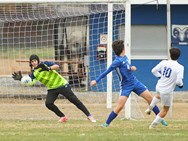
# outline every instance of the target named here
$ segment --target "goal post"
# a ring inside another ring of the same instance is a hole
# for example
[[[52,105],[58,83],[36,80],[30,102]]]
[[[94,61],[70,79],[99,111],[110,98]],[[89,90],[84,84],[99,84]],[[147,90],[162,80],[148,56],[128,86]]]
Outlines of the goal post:
[[[72,4],[85,3],[83,4],[88,3],[97,3],[101,4],[104,3],[102,4],[106,3],[104,4],[109,3],[124,3],[128,0],[39,0],[41,1],[37,0],[17,0],[16,2],[13,0],[4,0],[0,1],[0,3],[7,3],[5,4],[12,3],[74,3]]]
[[[125,37],[124,42],[125,40],[125,48],[127,57],[130,59],[131,62],[131,1],[129,0],[125,3],[125,14],[126,18],[125,23]],[[132,95],[130,95],[125,105],[125,118],[129,119],[134,118],[131,115],[131,101]]]
[[[107,39],[107,69],[112,63],[112,49],[111,44],[112,46],[113,35],[112,37],[113,33],[113,4],[108,4],[108,23],[107,36],[108,34]],[[107,80],[107,108],[112,108],[112,73],[110,73],[109,75],[108,73]]]
[[[130,53],[131,44],[130,39],[131,22],[130,18],[131,12],[131,5],[130,0],[47,0],[29,0],[31,1],[21,0],[14,1],[12,0],[0,0],[0,49],[1,51],[0,58],[2,62],[2,67],[0,71],[1,90],[0,92],[1,100],[5,103],[4,97],[11,101],[13,99],[45,99],[46,92],[46,88],[39,83],[36,83],[34,87],[22,87],[19,82],[12,79],[10,75],[14,72],[21,71],[24,76],[31,72],[28,63],[28,59],[31,54],[36,54],[40,56],[41,61],[52,61],[59,64],[61,68],[59,72],[69,83],[75,92],[88,94],[93,93],[107,93],[106,98],[107,108],[112,108],[113,100],[113,96],[116,96],[119,91],[119,84],[118,77],[114,72],[110,74],[105,78],[95,87],[91,88],[89,84],[90,81],[97,78],[99,74],[103,72],[112,62],[114,55],[111,46],[113,41],[119,39],[124,35],[126,53],[129,58],[131,58]],[[127,111],[125,117],[130,119],[132,117],[131,98],[129,99],[126,106]],[[122,31],[122,27],[126,28]]]

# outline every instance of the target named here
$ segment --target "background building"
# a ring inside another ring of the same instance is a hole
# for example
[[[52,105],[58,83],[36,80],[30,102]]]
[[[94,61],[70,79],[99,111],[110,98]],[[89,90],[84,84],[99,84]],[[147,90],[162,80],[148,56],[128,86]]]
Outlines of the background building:
[[[150,90],[154,91],[157,80],[152,74],[151,71],[152,68],[163,59],[167,59],[167,51],[168,53],[167,44],[167,18],[166,7],[167,9],[166,1],[161,1],[162,4],[157,5],[155,4],[144,4],[144,1],[140,1],[141,4],[137,5],[135,1],[132,1],[131,11],[131,20],[132,24],[131,29],[131,62],[133,66],[134,64],[138,68],[135,74],[139,80],[141,80]],[[187,2],[181,0],[180,3],[175,3],[178,1],[174,1],[171,4],[171,33],[172,47],[177,47],[182,50],[182,54],[179,61],[185,67],[184,80],[184,88],[182,89],[177,88],[177,90],[188,90],[188,67],[187,63],[188,57],[187,55],[188,51],[188,7]],[[118,35],[124,28],[124,20],[120,16],[121,20],[114,20],[120,23],[113,27],[117,29],[113,36],[114,40],[119,39],[124,39],[124,35],[118,36],[115,35],[117,31]],[[106,60],[98,60],[97,59],[90,64],[90,68],[96,67],[98,63],[104,63],[104,66],[106,66]],[[107,34],[107,22],[100,31],[100,34]],[[95,42],[91,42],[89,46],[93,48],[92,44],[96,44],[99,43],[99,35],[95,34],[96,35],[95,40],[96,38]],[[94,72],[95,68],[91,69],[90,78],[95,80]],[[106,20],[103,15],[93,15],[99,17],[98,21],[102,20]],[[92,34],[96,31],[95,27],[90,27],[90,33]],[[114,90],[119,87],[119,83],[114,82]],[[95,73],[96,76],[106,69],[106,67],[101,67],[101,72]],[[105,91],[104,86],[97,85],[101,91]],[[91,16],[90,18],[90,22],[99,22],[97,21],[93,21]],[[113,75],[113,80],[117,80],[114,78],[118,76]],[[106,83],[106,78],[104,78],[103,83]]]

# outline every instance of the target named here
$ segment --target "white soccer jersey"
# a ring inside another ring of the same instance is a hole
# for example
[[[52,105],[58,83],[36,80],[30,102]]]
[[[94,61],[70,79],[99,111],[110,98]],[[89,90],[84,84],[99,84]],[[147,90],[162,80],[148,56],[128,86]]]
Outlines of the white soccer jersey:
[[[172,60],[164,60],[162,61],[152,69],[152,73],[157,77],[161,77],[160,78],[157,83],[156,87],[156,91],[160,93],[167,94],[172,92],[173,91],[174,91],[176,85],[181,86],[183,85],[183,81],[182,81],[184,73],[184,66],[183,66],[176,61]]]

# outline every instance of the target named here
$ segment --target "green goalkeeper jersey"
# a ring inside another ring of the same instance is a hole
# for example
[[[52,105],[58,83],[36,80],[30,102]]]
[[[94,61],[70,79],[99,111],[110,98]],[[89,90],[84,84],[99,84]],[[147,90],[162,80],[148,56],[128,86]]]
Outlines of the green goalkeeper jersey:
[[[67,80],[62,77],[56,70],[46,71],[41,71],[40,73],[41,68],[37,68],[39,69],[35,69],[33,72],[33,76],[34,74],[35,79],[39,81],[43,84],[48,88],[48,90],[52,89],[56,89],[57,88],[65,85],[68,84]]]

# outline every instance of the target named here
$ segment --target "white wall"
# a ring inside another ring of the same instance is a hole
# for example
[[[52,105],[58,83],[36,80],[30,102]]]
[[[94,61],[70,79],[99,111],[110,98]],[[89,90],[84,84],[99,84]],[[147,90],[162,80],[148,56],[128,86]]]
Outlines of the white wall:
[[[100,2],[98,3],[103,2],[112,2],[117,1],[117,3],[119,2],[123,2],[127,0],[15,0],[17,1],[13,0],[0,0],[0,3],[25,3],[23,2],[31,3],[35,3],[40,2],[44,3],[48,2],[52,3],[53,2],[83,2],[81,3],[88,2]],[[132,4],[142,4],[146,3],[151,4],[156,4],[157,2],[158,1],[159,4],[166,4],[167,2],[167,0],[135,0],[130,0]],[[170,0],[170,3],[173,4],[188,4],[188,0]]]
[[[131,30],[131,58],[134,59],[167,59],[168,56],[167,51],[168,53],[167,45],[166,26],[164,25],[132,25]],[[125,35],[124,36],[124,32],[120,32],[124,30],[124,25],[123,25],[119,27],[119,32],[120,34],[119,39],[123,40]]]
[[[167,2],[167,0],[157,0],[153,1],[155,0],[151,1],[153,0],[130,0],[131,2],[131,4],[141,4],[145,3],[152,4],[157,4],[157,1],[158,1],[158,4],[166,4]],[[188,0],[170,0],[170,3],[173,4],[188,4]]]

